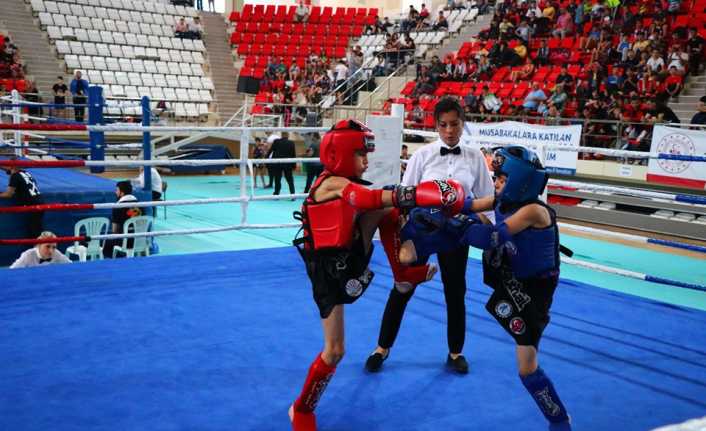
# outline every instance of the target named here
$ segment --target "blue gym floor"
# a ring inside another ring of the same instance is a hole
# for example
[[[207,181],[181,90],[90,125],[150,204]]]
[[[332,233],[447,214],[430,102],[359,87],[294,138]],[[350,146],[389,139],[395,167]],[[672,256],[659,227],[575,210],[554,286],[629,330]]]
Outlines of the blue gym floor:
[[[288,430],[287,408],[300,389],[310,363],[322,346],[320,323],[301,260],[290,243],[294,228],[158,238],[160,256],[16,270],[0,271],[0,430]],[[706,293],[649,283],[562,265],[562,281],[555,298],[551,321],[541,345],[540,361],[570,410],[576,430],[645,430],[706,414]],[[392,281],[387,261],[379,246],[371,266],[376,275],[372,286],[356,304],[346,307],[347,355],[317,409],[320,430],[546,430],[544,419],[517,378],[513,341],[483,309],[490,292],[480,281],[480,265],[474,252],[468,268],[466,355],[471,365],[471,374],[461,377],[445,371],[446,343],[445,305],[439,277],[419,287],[409,307],[396,345],[381,374],[365,374],[362,365],[376,343],[380,320]],[[561,239],[580,259],[700,284],[706,282],[705,260],[565,235]],[[160,208],[157,230],[223,226],[240,223],[241,210],[238,204],[168,207],[166,220]],[[168,199],[232,196],[240,193],[237,176],[169,177]],[[301,202],[254,202],[249,205],[249,223],[288,223]],[[297,176],[297,191],[303,190],[303,178]]]

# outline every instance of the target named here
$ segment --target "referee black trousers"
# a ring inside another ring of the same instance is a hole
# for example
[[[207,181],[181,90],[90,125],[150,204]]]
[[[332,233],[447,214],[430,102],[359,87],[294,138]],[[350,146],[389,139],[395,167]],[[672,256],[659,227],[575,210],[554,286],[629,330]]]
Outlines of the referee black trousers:
[[[461,353],[465,342],[466,322],[465,300],[466,286],[465,274],[468,258],[469,248],[465,246],[449,252],[437,254],[443,284],[447,315],[447,340],[450,353]],[[404,294],[393,288],[388,299],[383,316],[378,342],[379,346],[386,349],[391,348],[398,334],[405,309],[416,289]]]

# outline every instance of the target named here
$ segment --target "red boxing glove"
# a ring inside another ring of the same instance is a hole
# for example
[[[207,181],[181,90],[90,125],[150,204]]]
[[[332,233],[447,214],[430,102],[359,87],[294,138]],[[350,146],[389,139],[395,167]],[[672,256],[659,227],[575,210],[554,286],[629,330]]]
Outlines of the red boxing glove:
[[[465,193],[461,184],[454,180],[434,180],[422,182],[417,187],[409,186],[401,186],[397,187],[393,196],[393,202],[396,207],[408,209],[416,206],[423,207],[442,207],[451,215],[455,215],[463,209],[465,197]]]
[[[362,185],[352,182],[351,182],[342,190],[342,199],[355,208],[363,210],[371,210],[378,209],[383,207],[382,200],[382,194],[383,190],[379,189],[370,189]]]

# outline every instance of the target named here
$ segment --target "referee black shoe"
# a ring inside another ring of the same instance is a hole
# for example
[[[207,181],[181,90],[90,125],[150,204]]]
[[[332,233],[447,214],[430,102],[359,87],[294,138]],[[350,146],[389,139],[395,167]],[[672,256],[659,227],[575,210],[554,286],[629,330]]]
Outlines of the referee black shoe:
[[[467,374],[469,370],[469,366],[464,356],[462,355],[457,356],[454,360],[451,356],[450,353],[447,357],[446,366],[451,370],[459,374]]]
[[[379,372],[384,362],[387,358],[389,356],[389,352],[384,355],[378,352],[374,352],[374,353],[370,355],[366,361],[365,368],[367,371],[372,373]]]

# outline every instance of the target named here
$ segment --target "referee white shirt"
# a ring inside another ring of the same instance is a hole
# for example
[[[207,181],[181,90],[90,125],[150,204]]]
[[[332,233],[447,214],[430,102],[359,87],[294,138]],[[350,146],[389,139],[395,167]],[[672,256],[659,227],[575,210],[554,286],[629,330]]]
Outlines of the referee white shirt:
[[[402,185],[409,186],[415,186],[424,181],[453,179],[461,183],[467,196],[478,198],[494,195],[494,186],[483,155],[479,149],[460,143],[452,147],[447,146],[440,138],[436,141],[426,145],[414,152],[408,162],[402,181]],[[450,153],[442,157],[441,152],[442,147],[448,150],[455,148],[460,148],[461,153],[457,155]]]
[[[34,247],[23,252],[20,256],[10,267],[11,269],[32,267],[49,264],[56,264],[71,263],[71,261],[64,255],[56,249],[53,250],[51,258],[47,259],[42,258],[37,247]]]

